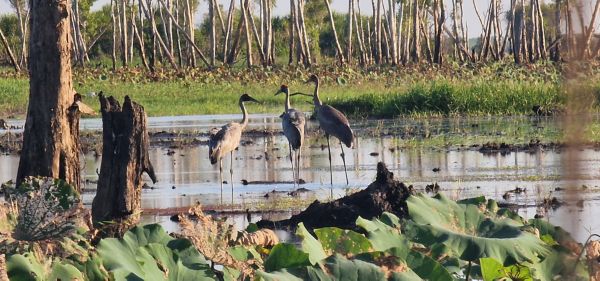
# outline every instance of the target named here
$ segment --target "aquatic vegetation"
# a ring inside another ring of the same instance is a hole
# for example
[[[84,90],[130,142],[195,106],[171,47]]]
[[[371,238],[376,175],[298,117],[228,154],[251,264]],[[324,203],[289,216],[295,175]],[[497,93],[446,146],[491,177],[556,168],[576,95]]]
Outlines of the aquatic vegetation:
[[[431,198],[421,194],[409,196],[406,200],[409,214],[401,218],[388,212],[370,220],[358,217],[355,230],[330,227],[309,230],[301,223],[297,225],[295,234],[300,240],[299,244],[281,243],[273,231],[268,229],[258,229],[253,223],[245,231],[237,231],[224,220],[215,219],[202,212],[199,205],[180,217],[181,233],[169,234],[158,224],[137,226],[126,232],[122,238],[102,238],[95,244],[86,228],[66,228],[65,236],[48,238],[44,243],[56,245],[53,252],[32,241],[29,247],[3,248],[7,263],[0,261],[0,270],[4,265],[8,277],[17,280],[226,280],[431,280],[449,281],[473,278],[489,281],[505,278],[524,280],[585,280],[589,274],[598,274],[598,242],[579,244],[565,231],[542,220],[526,220],[507,209],[499,208],[495,201],[479,197],[454,202],[439,194]],[[33,188],[48,189],[45,196],[65,211],[78,204],[78,195],[71,193],[63,183],[46,179],[29,180],[27,185]],[[11,217],[14,211],[10,205],[4,205],[0,210],[2,246],[7,241],[6,226],[17,225],[18,217]],[[34,194],[30,187],[19,192],[12,190],[9,198],[18,198],[19,194]],[[29,216],[31,222],[44,216]],[[26,207],[14,204],[21,209]]]
[[[82,220],[86,211],[82,208],[80,197],[75,189],[64,181],[57,179],[28,177],[19,187],[4,185],[4,190],[9,202],[16,204],[16,222],[13,235],[15,239],[27,241],[37,241],[67,236],[75,231],[77,226],[83,224]]]
[[[210,267],[207,261],[188,239],[177,239],[169,236],[163,228],[157,224],[142,226],[135,227],[126,233],[123,238],[110,238],[101,240],[97,247],[98,256],[102,259],[102,264],[111,274],[115,280],[128,280],[132,278],[137,278],[141,280],[215,280],[216,276]]]

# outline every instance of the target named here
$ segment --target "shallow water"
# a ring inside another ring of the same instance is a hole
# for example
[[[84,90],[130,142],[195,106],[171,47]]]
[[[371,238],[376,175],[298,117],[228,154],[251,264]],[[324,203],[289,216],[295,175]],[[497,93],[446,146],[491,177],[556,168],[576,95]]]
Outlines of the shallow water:
[[[562,152],[555,150],[518,151],[487,154],[468,148],[469,144],[497,140],[527,143],[531,139],[556,139],[560,131],[560,121],[550,118],[485,118],[402,119],[381,121],[365,120],[355,122],[353,127],[358,135],[353,149],[345,149],[350,184],[346,185],[339,144],[332,139],[333,185],[330,184],[328,155],[325,138],[310,135],[302,152],[301,177],[306,183],[299,186],[311,191],[293,197],[287,194],[294,189],[286,139],[280,134],[243,138],[243,143],[233,155],[234,186],[232,194],[229,171],[230,157],[224,159],[224,180],[228,182],[220,190],[218,166],[212,166],[208,160],[208,147],[204,145],[180,148],[152,147],[150,154],[159,182],[143,190],[142,205],[146,212],[143,222],[159,222],[172,231],[177,225],[169,221],[169,215],[193,205],[197,202],[208,208],[226,210],[252,210],[261,212],[253,215],[253,222],[260,218],[281,219],[299,211],[314,199],[327,200],[340,197],[365,187],[374,180],[377,162],[384,161],[399,180],[412,185],[418,190],[424,190],[426,185],[436,182],[441,186],[441,192],[454,199],[484,195],[504,203],[520,204],[519,212],[528,218],[541,213],[552,222],[572,232],[578,240],[584,240],[590,232],[600,232],[600,222],[592,216],[600,210],[600,152],[592,148],[583,148],[578,162],[579,181],[563,181]],[[207,140],[206,132],[211,128],[239,118],[239,115],[191,116],[149,118],[149,132],[192,133],[196,139]],[[18,161],[17,155],[0,155],[0,183],[16,177]],[[279,117],[270,115],[252,115],[249,128],[259,131],[280,129]],[[86,188],[94,188],[101,159],[90,153],[85,155],[85,168]],[[535,207],[537,203],[555,196],[567,204],[555,210]],[[81,123],[81,130],[98,130],[102,127],[99,119],[84,119]],[[245,215],[230,215],[238,228],[243,228],[247,223]],[[526,192],[502,198],[506,192],[517,187],[525,188]],[[90,205],[94,193],[84,193],[84,202]],[[23,122],[8,120],[9,124],[19,126]],[[241,180],[250,181],[249,185],[242,185]],[[556,188],[577,191],[571,193]],[[315,129],[316,124],[308,123]]]

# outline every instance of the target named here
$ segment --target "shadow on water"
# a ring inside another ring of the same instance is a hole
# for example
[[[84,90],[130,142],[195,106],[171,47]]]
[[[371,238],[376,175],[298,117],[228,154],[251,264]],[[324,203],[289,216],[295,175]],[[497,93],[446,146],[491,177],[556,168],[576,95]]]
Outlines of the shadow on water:
[[[569,229],[579,228],[583,238],[584,233],[600,231],[600,222],[591,215],[600,210],[600,153],[595,147],[582,148],[579,166],[580,179],[577,184],[562,180],[561,149],[541,147],[524,151],[517,147],[500,152],[484,153],[479,152],[481,145],[491,141],[524,144],[534,140],[549,143],[560,140],[559,120],[551,118],[505,117],[373,120],[356,121],[353,127],[358,137],[353,150],[346,150],[350,184],[346,186],[339,145],[332,141],[334,186],[329,185],[329,169],[326,141],[315,133],[317,125],[311,122],[301,164],[301,190],[294,189],[286,139],[279,133],[280,125],[279,117],[268,115],[253,115],[248,130],[267,133],[244,136],[233,163],[235,188],[232,195],[229,176],[230,157],[224,158],[224,191],[220,191],[218,166],[212,166],[208,160],[208,147],[202,142],[207,140],[206,132],[211,128],[239,118],[237,115],[191,116],[149,118],[149,131],[159,136],[160,132],[173,133],[197,140],[199,144],[183,146],[169,145],[154,145],[149,153],[160,182],[143,190],[142,205],[145,210],[144,222],[160,222],[168,229],[174,230],[178,226],[169,220],[170,216],[199,202],[207,209],[224,211],[240,229],[248,224],[245,209],[253,211],[253,222],[262,218],[281,219],[300,211],[316,199],[327,200],[340,197],[365,187],[374,180],[377,162],[384,161],[399,180],[412,185],[418,190],[425,192],[427,185],[437,182],[441,192],[455,199],[484,195],[500,202],[517,206],[521,214],[529,218],[542,214],[553,223]],[[90,152],[84,156],[85,185],[84,202],[91,205],[101,159]],[[18,156],[14,154],[0,155],[0,182],[12,180],[17,173]],[[100,119],[85,119],[81,121],[82,130],[96,131],[101,129]],[[576,188],[582,195],[583,201],[572,202],[564,195],[567,188]],[[554,197],[565,204],[557,209],[539,207],[541,203]],[[578,222],[571,222],[568,215],[573,212],[582,213]],[[15,127],[23,123],[9,120]],[[512,192],[519,187],[525,192]]]

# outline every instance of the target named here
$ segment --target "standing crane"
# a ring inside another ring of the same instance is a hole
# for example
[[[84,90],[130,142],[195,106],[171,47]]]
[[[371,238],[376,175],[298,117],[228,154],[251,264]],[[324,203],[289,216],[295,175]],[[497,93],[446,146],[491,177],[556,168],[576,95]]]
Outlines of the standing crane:
[[[290,158],[293,173],[294,183],[294,187],[299,180],[300,174],[300,162],[301,150],[304,140],[305,118],[304,113],[291,107],[290,102],[290,93],[287,85],[281,85],[280,90],[274,94],[277,95],[283,92],[286,96],[285,101],[285,111],[280,117],[282,120],[282,127],[289,144]],[[297,174],[294,168],[294,163],[293,150],[296,154],[296,162]]]
[[[330,172],[330,181],[333,186],[332,167],[330,141],[330,135],[336,137],[340,142],[341,152],[342,150],[341,156],[343,161],[347,185],[349,183],[344,152],[342,143],[351,148],[354,140],[354,136],[347,117],[341,112],[333,107],[322,103],[319,97],[319,78],[313,74],[307,81],[307,83],[313,82],[315,86],[313,97],[313,101],[315,108],[316,116],[321,128],[325,133],[327,140],[329,156]]]
[[[233,151],[239,146],[242,133],[248,123],[247,111],[244,102],[252,102],[261,103],[247,94],[242,94],[239,99],[239,105],[243,114],[241,123],[231,122],[223,126],[219,129],[215,128],[210,131],[209,140],[209,156],[210,160],[213,165],[219,162],[219,166],[221,190],[221,195],[223,190],[223,171],[222,158],[229,152],[231,156],[230,175],[232,194],[233,197],[233,190],[234,186],[233,181]]]

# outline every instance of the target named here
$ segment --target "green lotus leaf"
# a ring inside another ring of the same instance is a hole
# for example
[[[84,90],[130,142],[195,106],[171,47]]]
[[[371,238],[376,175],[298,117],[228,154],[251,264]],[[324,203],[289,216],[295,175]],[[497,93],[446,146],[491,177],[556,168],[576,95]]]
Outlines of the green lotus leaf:
[[[368,220],[358,217],[356,224],[367,231],[368,238],[376,251],[383,251],[400,258],[405,261],[408,266],[420,277],[427,280],[452,281],[453,279],[451,275],[445,267],[435,260],[428,256],[410,249],[412,245],[405,236],[400,233],[400,225],[398,217],[390,213],[384,213],[379,219]]]
[[[372,250],[372,246],[368,239],[363,235],[353,231],[331,227],[324,227],[326,228],[315,229],[315,234],[325,250],[331,253],[337,253],[348,256],[368,252]]]
[[[296,235],[302,239],[301,247],[304,252],[308,254],[309,260],[312,265],[313,265],[322,260],[326,258],[327,256],[320,242],[315,239],[309,232],[305,227],[303,223],[299,223],[298,227],[296,231]]]
[[[29,253],[22,254],[24,255],[17,254],[9,256],[8,255],[6,263],[7,269],[7,274],[10,280],[22,281],[37,280],[42,280],[46,276],[44,266],[37,260],[33,254]]]
[[[22,255],[16,254],[9,257],[7,261],[7,273],[10,280],[25,281],[33,280],[37,281],[56,280],[85,280],[81,271],[77,267],[57,259],[53,261],[48,260],[49,272],[46,272],[46,267],[41,263],[36,258],[33,254],[28,252]]]
[[[51,273],[45,280],[66,280],[64,281],[73,280],[85,280],[82,273],[75,266],[68,264],[60,262],[54,262],[52,266]]]
[[[480,258],[489,257],[498,260],[505,266],[518,263],[529,262],[536,263],[542,257],[549,254],[550,250],[545,243],[533,234],[521,230],[522,224],[512,219],[495,215],[491,211],[486,211],[485,206],[469,204],[459,204],[439,194],[432,198],[422,195],[410,196],[407,200],[410,218],[405,227],[406,234],[411,240],[427,246],[432,246],[439,243],[443,243],[460,258],[467,261],[475,261]]]
[[[113,274],[116,280],[214,280],[215,276],[204,258],[195,248],[190,241],[183,239],[176,239],[169,236],[160,225],[156,224],[135,227],[126,233],[122,239],[110,238],[101,240],[98,246],[98,252],[105,268]]]
[[[266,259],[264,263],[265,270],[269,271],[273,271],[285,268],[298,267],[308,265],[310,264],[309,255],[296,248],[294,244],[280,243],[273,247],[269,255]]]
[[[374,281],[383,280],[411,281],[416,280],[423,280],[407,267],[400,264],[396,270],[384,269],[378,265],[358,259],[348,259],[340,254],[329,257],[323,261],[322,267],[314,266],[307,266],[281,269],[277,271],[271,272],[257,271],[257,275],[263,280],[269,281],[272,280],[284,280],[288,281],[297,280],[344,280],[349,281],[370,280]]]

